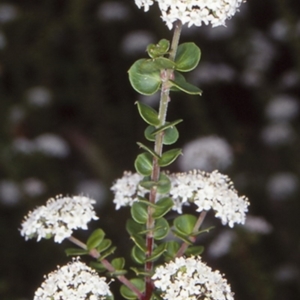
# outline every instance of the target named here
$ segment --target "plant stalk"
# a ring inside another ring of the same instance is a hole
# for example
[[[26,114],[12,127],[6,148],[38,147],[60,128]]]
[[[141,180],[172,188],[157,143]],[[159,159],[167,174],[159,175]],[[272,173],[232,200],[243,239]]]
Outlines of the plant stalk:
[[[160,103],[158,115],[159,119],[159,123],[158,128],[164,125],[166,121],[167,110],[170,99],[170,85],[169,80],[174,78],[173,70],[169,69],[167,70],[162,70],[161,75],[162,83],[161,90]],[[147,246],[146,258],[151,257],[153,250],[154,243],[153,232],[155,222],[152,216],[153,212],[153,208],[148,205],[148,216],[147,225],[146,248]],[[173,61],[175,60],[181,32],[182,28],[182,24],[179,20],[174,23],[174,31],[169,54],[169,59]],[[143,300],[150,300],[154,287],[150,276],[145,276],[145,292]],[[163,145],[163,140],[164,132],[160,132],[162,133],[157,134],[155,140],[154,151],[160,156],[162,155]],[[153,157],[153,170],[151,176],[151,180],[158,182],[160,175],[160,168],[157,157]],[[150,191],[149,200],[152,204],[156,202],[157,190],[155,186]],[[153,264],[151,261],[145,263],[145,271],[150,274],[153,269]]]

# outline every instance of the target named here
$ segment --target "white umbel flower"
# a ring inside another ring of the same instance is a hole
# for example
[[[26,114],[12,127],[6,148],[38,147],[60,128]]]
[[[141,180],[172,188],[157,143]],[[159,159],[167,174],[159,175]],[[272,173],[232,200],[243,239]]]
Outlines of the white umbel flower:
[[[138,196],[139,196],[143,197],[147,192],[147,190],[139,186],[139,182],[143,179],[143,177],[137,173],[125,172],[124,171],[123,177],[117,180],[116,181],[111,188],[115,195],[113,202],[114,203],[116,204],[116,209],[117,211],[120,207],[127,206],[131,206],[134,202],[138,200]]]
[[[219,271],[212,271],[212,269],[202,262],[200,257],[191,257],[187,258],[182,257],[176,258],[174,262],[172,261],[165,265],[157,268],[152,278],[156,287],[162,291],[161,295],[163,299],[171,300],[185,300],[190,299],[194,300],[198,299],[217,300],[233,300],[233,294],[227,280],[221,275]]]
[[[200,212],[203,211],[213,210],[216,217],[221,219],[222,224],[232,227],[236,224],[244,224],[246,213],[248,210],[249,203],[247,198],[243,196],[239,196],[232,183],[228,177],[216,171],[209,173],[197,170],[188,172],[167,174],[171,182],[171,189],[168,194],[160,195],[163,197],[170,196],[174,203],[173,209],[182,214],[182,206],[194,203],[197,207],[196,211]],[[114,193],[115,197],[113,201],[116,205],[116,209],[125,206],[131,206],[133,202],[138,201],[138,196],[144,197],[148,191],[138,185],[143,177],[136,173],[125,172],[123,177],[117,180],[111,189]]]
[[[35,293],[34,300],[47,300],[51,299],[68,300],[81,300],[104,299],[111,294],[109,286],[105,281],[105,277],[99,277],[95,271],[77,259],[74,259],[73,262],[61,267],[45,276],[45,280]]]
[[[248,209],[249,203],[247,198],[243,196],[239,196],[228,176],[222,174],[217,171],[213,171],[212,173],[208,173],[197,170],[194,170],[187,173],[170,174],[171,184],[171,188],[170,195],[176,204],[175,210],[181,213],[181,209],[179,203],[181,203],[181,206],[189,202],[193,202],[196,204],[198,212],[211,210],[211,209],[215,211],[215,217],[220,218],[223,225],[228,225],[232,228],[235,223],[240,224],[245,224],[245,216]]]
[[[27,240],[36,237],[38,242],[43,238],[50,238],[54,235],[54,242],[61,243],[66,238],[70,237],[74,229],[87,229],[87,223],[92,220],[97,220],[98,218],[95,213],[93,206],[96,201],[87,197],[81,196],[66,197],[58,196],[56,198],[52,198],[47,201],[46,205],[38,207],[34,210],[29,212],[22,223],[21,234]]]
[[[225,25],[225,20],[232,17],[236,12],[241,4],[245,0],[135,0],[136,5],[140,8],[143,7],[145,12],[148,11],[150,6],[157,2],[162,14],[162,19],[170,29],[172,29],[174,21],[179,20],[184,24],[188,24],[188,28],[193,25],[201,27],[202,23],[206,25],[211,24],[213,27],[221,25]]]

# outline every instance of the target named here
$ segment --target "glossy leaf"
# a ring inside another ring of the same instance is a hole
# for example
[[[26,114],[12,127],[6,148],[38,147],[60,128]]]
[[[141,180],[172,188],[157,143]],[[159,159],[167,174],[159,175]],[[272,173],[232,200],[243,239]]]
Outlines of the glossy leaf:
[[[106,272],[107,270],[101,262],[96,261],[92,261],[91,260],[90,265],[93,269],[98,270],[96,271],[100,273],[102,272]]]
[[[114,247],[109,248],[109,249],[102,253],[101,254],[100,258],[98,260],[100,261],[110,255],[114,253],[116,249],[115,245]]]
[[[151,107],[141,102],[138,101],[136,102],[140,116],[142,117],[144,121],[150,125],[156,126],[159,125],[160,121],[159,120],[157,111]]]
[[[151,179],[150,176],[147,176],[138,184],[144,188],[149,190],[154,187],[157,186],[157,182],[150,180]]]
[[[175,79],[170,81],[174,87],[178,88],[177,89],[182,91],[188,94],[195,95],[200,95],[202,94],[202,90],[195,86],[187,82],[183,75],[177,72],[174,72],[175,76]]]
[[[167,166],[174,162],[179,155],[182,154],[182,150],[178,148],[174,149],[172,149],[163,153],[161,157],[160,159],[159,157],[158,164],[162,167]]]
[[[155,240],[160,240],[164,238],[168,235],[169,231],[169,225],[166,219],[162,218],[158,219],[157,220],[155,223],[154,233],[153,235]]]
[[[152,255],[145,260],[148,261],[152,261],[156,260],[161,256],[163,255],[166,250],[166,246],[165,243],[163,243],[161,244],[153,250]]]
[[[145,256],[145,252],[140,249],[140,248],[135,245],[132,249],[131,253],[132,257],[135,261],[136,262],[139,264],[143,265],[145,262],[146,257]]]
[[[164,257],[165,257],[167,261],[171,260],[175,258],[177,253],[180,248],[180,244],[178,242],[174,241],[169,241],[165,243],[166,245],[166,252],[164,253]]]
[[[161,84],[160,71],[151,60],[144,59],[140,59],[134,63],[128,71],[129,75],[129,80],[134,90],[141,94],[146,95],[151,95],[158,91]]]
[[[157,219],[162,217],[171,210],[174,205],[174,204],[173,200],[169,197],[166,197],[161,199],[156,202],[156,206],[154,212],[152,216],[155,219]]]
[[[123,298],[131,300],[136,299],[137,299],[137,295],[130,289],[127,286],[123,285],[122,285],[120,289],[120,292]],[[145,288],[144,280],[143,280],[139,278],[133,278],[135,279],[131,279],[130,281],[133,285],[137,287],[137,288],[140,292],[144,292]]]
[[[145,226],[137,223],[131,219],[128,219],[126,223],[126,229],[130,236],[137,235],[141,233],[141,232],[145,230]]]
[[[176,66],[176,70],[184,72],[187,72],[192,70],[196,68],[200,60],[201,54],[199,47],[195,44],[191,42],[187,42],[189,43],[184,43],[178,46],[178,47],[175,60]]]
[[[125,259],[122,257],[118,258],[116,258],[111,261],[112,266],[116,269],[114,270],[122,270],[124,268],[125,264]]]
[[[196,223],[197,219],[194,215],[186,214],[179,216],[178,217],[174,219],[174,226],[177,231],[183,235],[185,235],[189,236],[193,233],[194,227]]]
[[[105,234],[103,230],[101,229],[96,229],[90,236],[88,239],[86,244],[88,249],[89,250],[93,249],[100,245],[104,238]]]
[[[159,158],[160,156],[151,149],[145,145],[139,142],[136,143],[140,146],[139,147],[145,150],[154,157]]]
[[[148,212],[147,210],[148,208],[146,204],[139,202],[134,202],[132,206],[131,207],[131,215],[135,222],[139,223],[140,224],[146,224],[148,219]]]
[[[168,40],[164,39],[161,39],[158,44],[150,44],[147,48],[148,55],[152,58],[156,58],[165,55],[168,51],[170,46],[170,42]]]
[[[66,251],[65,252],[67,256],[78,256],[85,255],[89,254],[89,251],[84,249],[76,248],[69,248],[64,250]]]
[[[108,239],[104,239],[100,244],[100,245],[96,247],[97,251],[101,253],[102,252],[106,250],[111,246],[112,242],[112,241]]]
[[[192,245],[193,243],[190,239],[190,237],[189,239],[190,235],[183,234],[177,230],[176,229],[172,229],[173,234],[177,237],[182,240],[189,245]]]
[[[159,181],[157,183],[157,192],[160,194],[165,194],[169,192],[171,188],[171,182],[167,175],[166,175],[163,173],[161,173],[159,179]]]
[[[131,238],[134,242],[136,245],[137,246],[143,251],[145,252],[147,250],[146,246],[146,242],[144,238],[143,238],[139,235],[132,235]]]
[[[185,255],[188,256],[193,256],[191,255],[195,256],[200,255],[203,253],[204,249],[204,247],[202,246],[190,246],[190,248],[189,246],[185,252]]]
[[[144,176],[148,176],[151,175],[153,167],[152,164],[152,155],[151,155],[148,153],[141,153],[143,154],[139,154],[136,159],[134,164],[135,166],[136,171],[140,174]]]

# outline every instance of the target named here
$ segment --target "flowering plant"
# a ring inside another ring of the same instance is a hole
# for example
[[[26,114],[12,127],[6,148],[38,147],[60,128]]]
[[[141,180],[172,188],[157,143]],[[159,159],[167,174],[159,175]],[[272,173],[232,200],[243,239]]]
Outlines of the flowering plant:
[[[123,177],[115,181],[111,189],[114,194],[115,209],[130,206],[131,217],[126,224],[126,229],[133,243],[131,254],[134,262],[143,267],[131,269],[135,274],[134,278],[129,272],[123,257],[109,258],[116,251],[110,239],[106,238],[104,231],[100,228],[92,232],[85,243],[73,237],[73,230],[80,228],[86,230],[88,221],[99,220],[93,208],[94,200],[82,196],[66,197],[60,196],[47,202],[45,206],[38,207],[27,215],[22,224],[21,233],[26,239],[37,238],[37,241],[54,237],[54,242],[61,243],[65,238],[79,247],[66,250],[67,255],[78,256],[88,255],[96,259],[90,265],[100,273],[107,272],[108,276],[113,277],[122,283],[120,291],[123,298],[144,300],[157,299],[234,299],[230,287],[219,271],[214,271],[200,260],[204,248],[200,245],[194,245],[197,237],[204,232],[208,232],[210,228],[200,228],[208,211],[212,210],[224,225],[244,224],[249,203],[246,197],[240,197],[228,177],[216,171],[209,173],[197,169],[184,173],[170,173],[161,169],[170,165],[182,154],[182,149],[176,148],[164,151],[162,146],[175,144],[179,136],[176,126],[184,120],[167,121],[167,112],[170,101],[170,92],[182,92],[192,95],[201,95],[202,91],[197,87],[187,82],[183,74],[196,68],[200,60],[201,50],[192,42],[179,44],[180,35],[183,24],[201,26],[202,22],[213,26],[224,25],[226,20],[234,15],[243,0],[135,0],[136,5],[146,11],[156,2],[161,10],[162,18],[170,29],[174,28],[174,34],[171,42],[165,39],[160,40],[157,44],[150,44],[147,48],[148,58],[139,59],[128,69],[129,80],[133,88],[142,95],[151,95],[160,90],[160,102],[159,111],[141,102],[136,102],[138,113],[147,125],[144,134],[146,141],[155,143],[152,148],[138,141],[138,146],[144,151],[136,157],[134,164],[136,172],[125,172]],[[77,259],[49,274],[35,294],[35,299],[112,299],[112,294],[104,278]],[[185,205],[194,207],[195,214],[183,214]],[[178,239],[165,239],[172,234]],[[172,210],[178,214],[168,214]]]

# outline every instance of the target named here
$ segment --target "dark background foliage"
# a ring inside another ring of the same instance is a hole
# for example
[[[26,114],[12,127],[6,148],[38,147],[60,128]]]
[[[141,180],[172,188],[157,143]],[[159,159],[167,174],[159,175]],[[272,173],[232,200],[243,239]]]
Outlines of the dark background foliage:
[[[124,170],[133,170],[133,161],[138,152],[136,141],[142,141],[145,125],[139,117],[134,103],[139,97],[130,87],[127,77],[127,71],[136,58],[145,57],[145,52],[139,48],[144,36],[155,42],[162,38],[171,38],[171,33],[159,18],[159,10],[153,7],[146,14],[135,6],[134,1],[116,1],[122,8],[117,20],[108,19],[103,5],[115,1],[101,0],[7,0],[0,2],[0,235],[0,299],[30,299],[46,273],[68,260],[64,254],[64,247],[70,246],[67,241],[58,246],[51,241],[24,241],[18,230],[24,215],[31,209],[58,194],[89,193],[89,188],[84,189],[82,183],[90,183],[90,192],[98,201],[97,212],[101,220],[92,227],[101,226],[118,247],[115,255],[127,257],[128,267],[131,243],[124,230],[128,209],[115,211],[109,189],[113,181],[121,176]],[[204,257],[212,267],[224,272],[236,294],[236,300],[279,300],[300,298],[299,251],[300,206],[298,182],[300,169],[299,138],[299,118],[292,120],[293,140],[273,146],[263,141],[261,132],[269,122],[265,114],[266,105],[278,95],[285,94],[300,102],[300,0],[249,0],[235,17],[227,22],[228,28],[184,28],[182,41],[194,41],[202,50],[201,64],[209,66],[227,66],[207,78],[197,76],[195,71],[190,77],[204,92],[201,98],[176,94],[170,103],[169,120],[183,118],[184,122],[178,126],[180,132],[179,147],[192,139],[206,135],[217,135],[227,140],[234,151],[234,162],[226,172],[234,181],[239,193],[247,195],[251,201],[250,213],[262,218],[272,226],[272,232],[268,234],[250,233],[239,227],[233,229],[237,237],[226,254],[219,258],[213,258],[205,252]],[[46,133],[59,137],[66,143],[67,155],[49,155],[42,152],[29,150],[27,143]],[[279,201],[266,190],[271,176],[281,172],[293,174],[296,181],[291,193]],[[218,225],[210,235],[198,241],[208,248],[214,237],[224,229]],[[30,100],[32,89],[37,87],[45,93],[35,102]],[[141,34],[129,41],[131,33]],[[86,232],[78,232],[79,237],[86,238]],[[43,105],[44,97],[52,99]],[[175,163],[173,170],[179,170]]]

